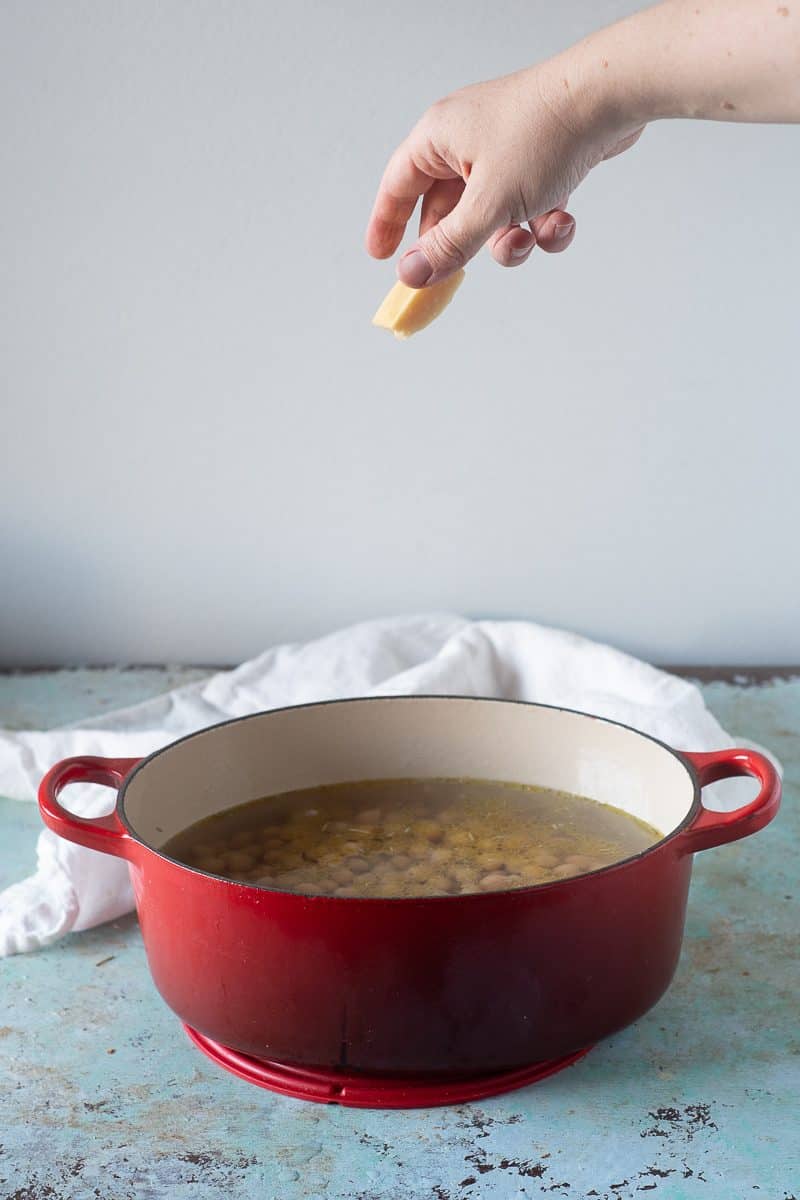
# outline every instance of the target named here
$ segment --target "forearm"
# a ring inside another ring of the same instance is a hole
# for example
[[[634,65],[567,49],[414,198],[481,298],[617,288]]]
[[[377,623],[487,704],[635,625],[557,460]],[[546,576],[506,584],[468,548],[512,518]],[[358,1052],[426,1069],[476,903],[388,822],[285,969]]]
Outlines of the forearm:
[[[564,86],[574,88],[577,96],[594,97],[608,109],[610,117],[635,124],[671,117],[758,122],[800,122],[800,0],[687,0],[668,0],[598,32],[551,62],[563,66]]]

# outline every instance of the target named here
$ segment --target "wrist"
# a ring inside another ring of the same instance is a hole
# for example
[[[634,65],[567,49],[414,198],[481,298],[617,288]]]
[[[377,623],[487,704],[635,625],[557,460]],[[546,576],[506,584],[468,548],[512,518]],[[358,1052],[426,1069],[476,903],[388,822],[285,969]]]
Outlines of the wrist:
[[[610,61],[604,56],[602,47],[578,43],[555,57],[530,69],[531,98],[535,111],[543,104],[571,136],[574,150],[592,164],[603,157],[607,149],[621,140],[626,134],[645,122],[636,116],[639,108],[631,91],[622,81],[618,72],[612,72]]]
[[[617,140],[627,133],[667,114],[663,110],[663,97],[658,96],[654,83],[654,71],[636,24],[638,13],[634,16],[597,32],[558,55],[547,64],[551,93],[560,94],[561,101],[567,103],[572,126],[594,138]]]
[[[639,57],[634,50],[629,32],[616,25],[599,32],[579,45],[583,73],[593,81],[599,98],[598,103],[603,121],[619,130],[640,127],[655,119],[658,115],[650,83],[650,71],[647,59]]]

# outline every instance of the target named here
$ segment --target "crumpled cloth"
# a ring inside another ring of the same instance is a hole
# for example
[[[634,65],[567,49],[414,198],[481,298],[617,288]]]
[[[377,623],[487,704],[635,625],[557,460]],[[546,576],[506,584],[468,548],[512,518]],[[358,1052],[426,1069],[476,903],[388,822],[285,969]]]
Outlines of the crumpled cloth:
[[[0,796],[33,801],[42,776],[58,760],[78,753],[130,758],[148,754],[179,737],[220,721],[283,705],[356,696],[419,693],[482,696],[542,702],[591,712],[629,724],[680,749],[712,750],[733,744],[706,707],[696,686],[605,645],[566,632],[522,621],[471,621],[446,613],[364,622],[310,642],[276,646],[236,668],[94,720],[44,732],[0,732]],[[120,859],[81,847],[44,830],[38,838],[36,873],[0,893],[0,956],[32,950],[132,910],[133,898],[126,864]],[[89,785],[73,785],[64,797],[72,812],[97,817],[113,808],[114,793]],[[734,807],[735,784],[728,784],[720,808]]]

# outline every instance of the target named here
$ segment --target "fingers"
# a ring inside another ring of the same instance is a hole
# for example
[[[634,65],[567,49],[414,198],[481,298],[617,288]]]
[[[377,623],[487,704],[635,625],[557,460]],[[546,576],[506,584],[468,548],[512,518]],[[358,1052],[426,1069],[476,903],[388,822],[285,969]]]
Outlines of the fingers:
[[[571,243],[574,237],[575,229],[575,219],[568,213],[557,208],[537,218],[531,223],[539,246],[548,253],[557,253],[566,249]]]
[[[415,246],[403,255],[398,264],[398,277],[410,287],[420,287],[445,279],[463,266],[477,253],[490,237],[497,225],[497,211],[491,192],[484,189],[473,171],[458,202],[443,218],[426,230]]]
[[[397,250],[419,197],[423,197],[419,241],[399,259],[398,277],[411,287],[421,287],[446,278],[464,265],[487,243],[494,258],[501,266],[510,267],[525,262],[537,244],[548,253],[561,252],[571,244],[575,230],[575,219],[560,206],[530,222],[530,229],[517,225],[496,226],[499,213],[490,188],[483,188],[474,170],[466,183],[445,164],[414,147],[413,134],[393,155],[384,173],[366,233],[366,248],[374,258],[388,258]]]
[[[488,246],[493,257],[498,264],[505,267],[513,267],[525,262],[537,244],[544,250],[550,253],[555,253],[567,248],[573,239],[575,230],[575,222],[571,215],[560,209],[555,209],[532,221],[530,231],[523,226],[515,225],[508,225],[496,230],[489,240]]]
[[[498,264],[505,267],[512,267],[520,265],[526,261],[536,244],[536,235],[530,230],[518,225],[507,225],[496,231],[489,240],[488,246],[493,257]]]
[[[423,198],[419,231],[421,236],[451,212],[463,195],[465,185],[463,180],[459,177],[454,179],[436,180]]]
[[[373,257],[384,258],[391,256],[399,245],[419,197],[423,196],[424,210],[431,214],[439,212],[439,217],[434,218],[429,215],[429,220],[434,221],[447,213],[458,201],[464,185],[457,173],[432,149],[420,123],[396,151],[390,160],[383,175],[366,233],[365,242],[368,251]],[[437,193],[433,203],[424,204],[428,194],[435,188]]]
[[[405,144],[396,151],[384,172],[367,229],[365,242],[368,253],[377,258],[387,258],[394,253],[401,241],[408,221],[413,212],[420,195],[424,195],[433,185],[434,179],[423,171],[414,161]]]

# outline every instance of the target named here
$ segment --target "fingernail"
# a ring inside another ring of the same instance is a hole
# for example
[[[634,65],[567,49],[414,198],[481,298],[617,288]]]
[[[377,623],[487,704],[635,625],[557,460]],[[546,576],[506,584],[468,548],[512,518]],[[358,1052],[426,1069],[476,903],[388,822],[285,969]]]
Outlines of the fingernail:
[[[525,257],[529,254],[533,247],[533,245],[526,246],[516,247],[512,246],[510,249],[510,257],[518,259]]]
[[[558,224],[554,225],[554,236],[559,239],[563,239],[571,234],[575,227],[575,221],[571,221],[566,223]]]
[[[399,263],[398,272],[402,281],[412,287],[421,287],[425,285],[433,273],[432,267],[424,253],[417,249],[412,249],[402,256]]]

